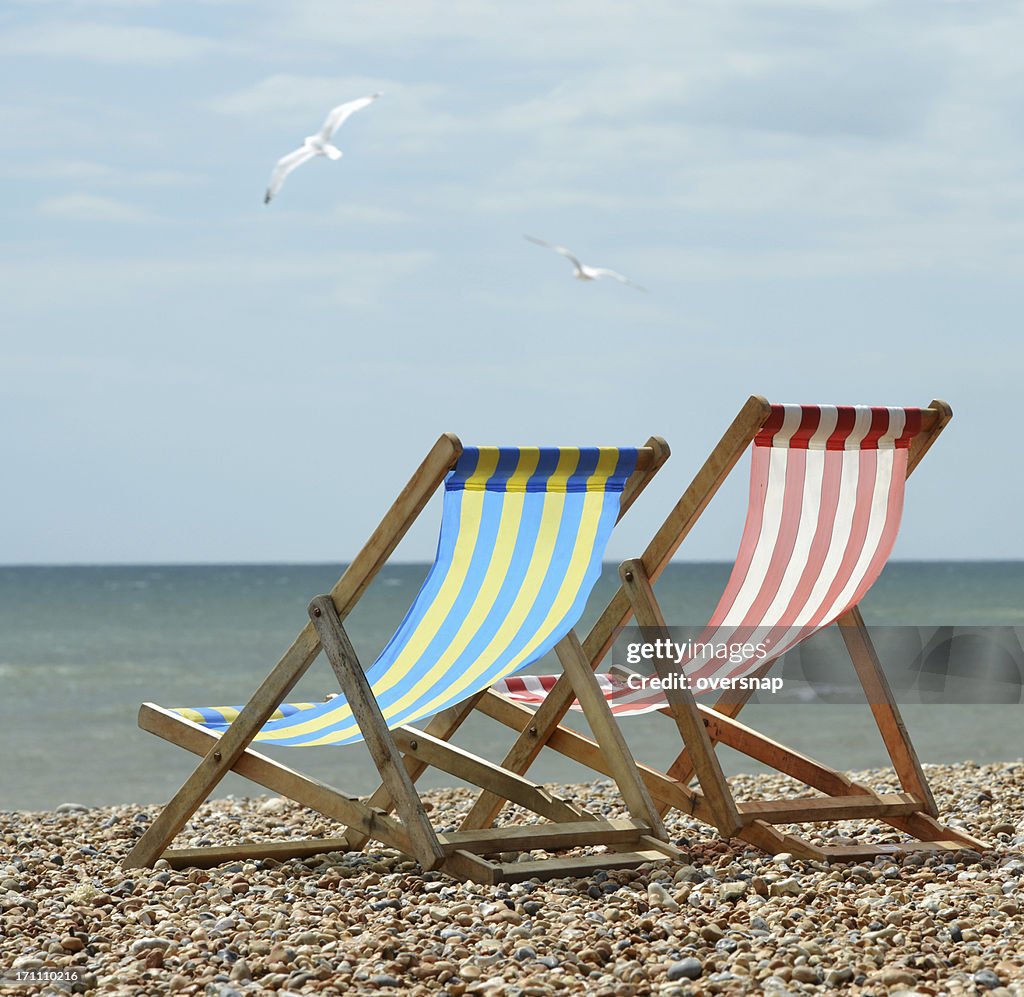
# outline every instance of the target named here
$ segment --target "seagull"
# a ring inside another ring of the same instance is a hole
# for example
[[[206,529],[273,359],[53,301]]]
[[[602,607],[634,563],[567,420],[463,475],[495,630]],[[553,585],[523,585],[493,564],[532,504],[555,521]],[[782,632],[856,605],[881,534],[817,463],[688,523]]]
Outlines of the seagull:
[[[330,111],[319,133],[305,138],[301,147],[281,158],[274,168],[263,202],[267,205],[278,192],[287,176],[296,168],[316,156],[321,155],[333,160],[341,159],[343,153],[330,142],[334,134],[346,119],[354,113],[368,106],[375,100],[381,96],[379,92],[341,104]]]
[[[567,258],[574,265],[573,277],[583,281],[590,281],[605,277],[611,278],[640,291],[646,291],[646,288],[642,287],[620,273],[610,269],[585,265],[571,252],[567,248],[547,242],[529,235],[524,235],[527,240],[536,244],[552,250]]]

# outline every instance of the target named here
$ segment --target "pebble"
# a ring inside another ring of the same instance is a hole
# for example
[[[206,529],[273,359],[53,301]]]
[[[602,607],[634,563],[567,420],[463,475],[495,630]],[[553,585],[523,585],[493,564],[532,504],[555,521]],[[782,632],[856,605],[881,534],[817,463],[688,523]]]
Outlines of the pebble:
[[[648,887],[648,902],[653,906],[657,906],[671,911],[675,911],[679,910],[679,905],[663,885],[657,882],[652,882]]]
[[[698,959],[691,957],[670,964],[666,974],[669,981],[674,981],[682,979],[696,980],[702,976],[703,972],[703,968],[702,963]]]
[[[771,883],[769,887],[769,896],[773,897],[788,896],[799,896],[803,890],[799,881],[794,878],[788,878]]]
[[[1001,986],[1002,982],[998,976],[992,971],[988,969],[983,969],[974,973],[973,979],[978,986],[990,989],[994,989]]]
[[[735,902],[745,896],[748,891],[748,884],[742,881],[724,882],[719,889],[719,895],[720,899],[726,902]]]

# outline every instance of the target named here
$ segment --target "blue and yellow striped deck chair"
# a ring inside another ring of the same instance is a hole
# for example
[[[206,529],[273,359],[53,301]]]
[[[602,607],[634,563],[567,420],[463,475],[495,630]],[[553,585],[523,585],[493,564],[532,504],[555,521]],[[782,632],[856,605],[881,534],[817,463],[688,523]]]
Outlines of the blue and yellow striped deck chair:
[[[204,757],[197,768],[139,841],[124,863],[129,867],[150,865],[162,856],[175,865],[204,865],[256,856],[292,857],[360,847],[373,838],[415,857],[423,867],[485,882],[565,875],[595,867],[624,867],[676,855],[573,629],[601,570],[601,559],[615,523],[668,456],[667,445],[653,437],[643,448],[467,448],[443,435],[330,594],[312,600],[309,623],[250,700],[241,708],[167,709],[144,703],[139,725]],[[598,820],[506,767],[493,764],[448,743],[451,736],[495,682],[533,662],[554,648],[631,815],[627,820]],[[166,850],[168,844],[229,769],[347,825],[343,838]],[[441,482],[445,490],[437,558],[404,620],[376,661],[363,671],[342,622]],[[437,833],[430,824],[413,782],[430,765],[547,819],[544,823]],[[293,746],[345,745],[364,740],[382,778],[381,787],[366,801],[356,800],[254,751],[254,741]],[[318,704],[285,704],[286,696],[323,648],[344,694]],[[502,864],[483,857],[509,851],[574,849],[591,845],[607,845],[609,854]],[[432,717],[423,730],[408,725]]]

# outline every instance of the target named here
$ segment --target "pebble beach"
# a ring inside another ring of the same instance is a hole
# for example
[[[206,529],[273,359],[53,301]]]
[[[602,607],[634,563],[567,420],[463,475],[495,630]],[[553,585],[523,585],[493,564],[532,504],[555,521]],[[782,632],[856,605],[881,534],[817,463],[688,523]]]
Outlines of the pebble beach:
[[[761,853],[722,839],[688,816],[668,815],[671,838],[688,854],[688,861],[544,882],[486,887],[424,872],[404,856],[388,850],[326,854],[302,860],[235,863],[204,870],[122,870],[119,863],[159,808],[122,806],[88,809],[69,802],[50,812],[0,812],[0,993],[199,994],[223,997],[258,994],[559,995],[824,994],[1024,996],[1024,762],[986,765],[925,765],[944,818],[992,844],[989,853],[898,854],[865,864],[831,866]],[[227,798],[204,804],[177,841],[182,845],[339,834],[322,816],[275,797]],[[467,790],[438,790],[426,795],[436,827],[454,827],[473,799]],[[882,825],[845,823],[812,830],[809,836],[832,842],[899,839]],[[616,797],[607,783],[558,787],[597,815],[621,816]],[[794,791],[784,776],[739,776],[733,782],[740,798],[768,798]],[[883,792],[897,789],[882,772],[854,774]],[[76,981],[38,982],[47,969],[77,977]],[[16,982],[18,974],[35,974],[36,982]]]

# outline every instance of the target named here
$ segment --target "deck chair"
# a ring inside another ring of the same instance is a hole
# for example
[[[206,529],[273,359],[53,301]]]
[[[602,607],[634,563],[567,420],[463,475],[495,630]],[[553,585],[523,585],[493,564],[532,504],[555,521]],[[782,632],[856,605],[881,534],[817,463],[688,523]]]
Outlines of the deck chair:
[[[123,864],[147,867],[163,856],[174,866],[203,865],[259,856],[286,858],[362,847],[371,838],[414,857],[423,867],[486,883],[585,873],[588,869],[626,867],[677,856],[572,630],[601,571],[601,558],[613,527],[669,455],[665,443],[654,437],[643,448],[465,448],[452,436],[442,436],[329,595],[311,601],[309,622],[244,708],[165,709],[147,702],[140,710],[139,726],[203,757],[197,768],[136,844]],[[630,815],[628,819],[600,820],[525,778],[447,743],[489,686],[553,649],[608,761]],[[222,847],[167,849],[172,840],[229,769],[346,825],[342,837],[279,843],[241,843]],[[342,623],[440,483],[445,489],[437,556],[410,610],[376,662],[364,671]],[[547,821],[464,833],[436,833],[415,790],[414,780],[430,765],[498,795]],[[381,776],[381,787],[367,800],[355,799],[253,750],[254,742],[293,746],[344,745],[363,740]],[[343,693],[322,703],[288,704],[283,701],[323,648]],[[513,862],[490,861],[487,857],[511,851],[558,851],[605,845],[609,853]],[[410,725],[433,716],[423,730]]]
[[[899,850],[984,849],[986,845],[965,832],[939,824],[936,804],[857,605],[878,576],[893,547],[901,515],[905,482],[952,416],[948,404],[935,400],[926,409],[775,405],[751,396],[643,554],[621,566],[621,587],[586,643],[594,669],[607,651],[610,637],[633,614],[649,639],[666,635],[664,616],[651,587],[742,454],[753,443],[748,513],[735,566],[701,642],[744,643],[756,632],[773,634],[771,654],[750,654],[738,662],[712,656],[682,661],[685,675],[763,676],[779,656],[831,622],[837,623],[904,792],[880,794],[828,766],[768,738],[735,719],[754,690],[728,692],[711,708],[698,705],[690,688],[632,692],[620,667],[599,679],[617,717],[658,710],[674,720],[684,748],[664,771],[641,764],[640,771],[662,814],[674,806],[707,822],[726,837],[737,837],[773,853],[785,852],[816,860],[860,860]],[[490,691],[489,708],[513,727],[540,726],[549,746],[607,773],[594,743],[564,727],[550,728],[523,715],[564,716],[569,706],[567,685],[556,676],[512,676]],[[822,793],[808,798],[736,802],[714,750],[717,743],[728,745]],[[779,825],[858,819],[879,819],[919,840],[902,844],[853,844],[824,847],[779,830]],[[492,797],[480,800],[470,823],[485,827],[503,805]],[[678,665],[654,661],[659,677],[670,680]],[[695,775],[700,789],[689,788]]]

